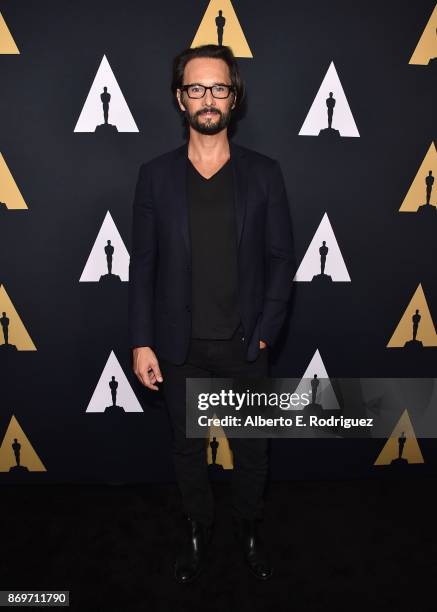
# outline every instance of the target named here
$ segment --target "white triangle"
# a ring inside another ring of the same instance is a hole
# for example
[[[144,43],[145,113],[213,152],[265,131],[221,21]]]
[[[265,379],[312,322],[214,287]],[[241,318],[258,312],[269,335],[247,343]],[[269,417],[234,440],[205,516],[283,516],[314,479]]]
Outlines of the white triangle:
[[[74,132],[95,132],[96,126],[104,123],[103,106],[102,107],[101,95],[105,86],[111,97],[109,105],[108,123],[116,126],[118,132],[137,132],[139,131],[107,59],[105,54],[102,59],[74,130]]]
[[[79,282],[98,282],[101,277],[108,274],[108,263],[105,248],[112,246],[114,249],[112,256],[112,268],[111,272],[114,276],[118,275],[121,280],[127,282],[129,279],[129,265],[130,257],[124,243],[109,211],[107,211],[105,218],[102,224],[79,280]],[[110,239],[110,245],[107,244]]]
[[[312,136],[318,136],[321,129],[328,128],[328,117],[326,101],[331,91],[335,100],[335,106],[333,111],[332,128],[338,130],[341,136],[348,137],[360,137],[359,133],[345,94],[333,62],[331,62],[310,109],[300,130],[299,135]]]
[[[310,402],[312,398],[311,380],[317,373],[317,377],[320,381],[316,393],[316,402],[322,405],[323,409],[328,410],[340,409],[339,404],[325,367],[318,349],[317,349],[312,358],[294,393],[301,395],[307,394]],[[306,407],[301,403],[294,405],[291,402],[287,410],[302,410]]]
[[[293,280],[297,282],[312,282],[313,276],[321,274],[321,258],[319,250],[324,240],[329,250],[327,254],[324,274],[331,276],[333,281],[342,282],[350,282],[351,280],[328,217],[326,211],[302,260]]]
[[[112,349],[110,354],[93,394],[85,412],[102,413],[107,409],[109,413],[111,412],[112,400],[111,389],[108,383],[112,382],[112,376],[114,376],[118,386],[116,390],[116,398],[115,403],[126,412],[143,412],[142,408],[132,389],[130,384]]]

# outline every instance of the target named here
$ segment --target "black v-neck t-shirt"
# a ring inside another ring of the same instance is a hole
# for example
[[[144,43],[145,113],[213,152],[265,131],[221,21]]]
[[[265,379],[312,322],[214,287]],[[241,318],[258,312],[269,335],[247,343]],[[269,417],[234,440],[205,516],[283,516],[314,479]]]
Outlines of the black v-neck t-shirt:
[[[192,275],[192,338],[229,339],[240,324],[240,316],[238,302],[237,237],[234,201],[232,169],[230,159],[211,177],[207,179],[201,175],[188,158],[187,192],[190,224],[192,259],[191,263]]]

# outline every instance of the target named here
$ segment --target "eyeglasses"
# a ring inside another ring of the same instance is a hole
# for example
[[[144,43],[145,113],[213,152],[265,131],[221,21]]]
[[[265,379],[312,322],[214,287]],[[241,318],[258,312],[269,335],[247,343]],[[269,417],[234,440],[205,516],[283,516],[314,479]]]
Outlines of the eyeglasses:
[[[205,94],[207,89],[210,89],[212,94],[214,98],[219,98],[221,99],[229,97],[230,93],[235,91],[234,86],[219,83],[212,86],[206,86],[199,84],[195,83],[182,86],[180,91],[187,91],[189,98],[203,98]]]

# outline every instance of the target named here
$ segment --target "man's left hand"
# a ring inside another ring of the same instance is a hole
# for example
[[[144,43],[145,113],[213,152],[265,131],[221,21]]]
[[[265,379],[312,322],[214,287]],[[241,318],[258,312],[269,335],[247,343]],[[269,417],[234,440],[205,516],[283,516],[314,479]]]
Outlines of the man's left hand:
[[[260,340],[259,343],[259,348],[262,349],[266,348],[267,347],[267,343],[262,340]]]

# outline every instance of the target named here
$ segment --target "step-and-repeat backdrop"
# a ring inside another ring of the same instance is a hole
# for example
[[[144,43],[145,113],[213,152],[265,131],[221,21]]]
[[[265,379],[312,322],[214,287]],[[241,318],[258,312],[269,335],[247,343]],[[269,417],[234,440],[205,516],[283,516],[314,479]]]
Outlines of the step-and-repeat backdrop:
[[[0,482],[104,481],[111,482],[173,480],[170,426],[161,392],[154,393],[142,387],[133,374],[127,331],[127,300],[133,194],[140,164],[183,143],[185,133],[181,116],[170,89],[172,59],[182,49],[207,43],[229,45],[238,59],[248,97],[229,134],[234,141],[279,160],[285,178],[294,227],[297,265],[292,312],[272,357],[271,377],[327,378],[345,401],[348,377],[436,377],[437,368],[437,280],[437,155],[436,148],[437,6],[430,0],[377,2],[316,0],[312,3],[251,0],[221,0],[156,3],[141,0],[94,2],[59,0],[1,2],[0,33]],[[288,478],[399,474],[399,457],[404,477],[437,471],[437,439],[417,436],[412,412],[416,399],[398,394],[399,410],[393,417],[391,433],[384,439],[274,439],[271,445],[271,477]],[[230,475],[233,465],[227,439],[216,430],[205,441],[213,474]]]

